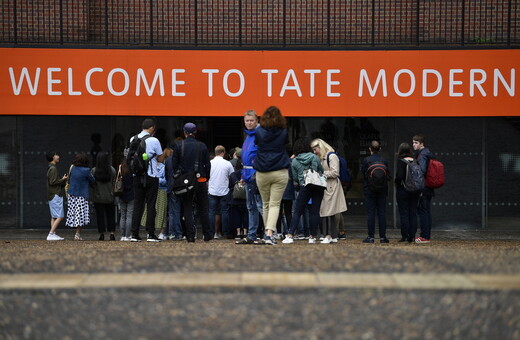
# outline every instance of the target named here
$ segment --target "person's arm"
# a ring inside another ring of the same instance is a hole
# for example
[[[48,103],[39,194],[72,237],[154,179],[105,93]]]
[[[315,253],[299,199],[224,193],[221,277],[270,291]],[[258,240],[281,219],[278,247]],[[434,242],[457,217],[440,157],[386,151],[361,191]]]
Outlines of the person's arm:
[[[322,173],[328,178],[335,178],[339,177],[339,168],[340,164],[339,159],[336,154],[330,154],[329,157],[329,165],[328,163],[329,170],[326,170]]]
[[[161,155],[157,156],[157,162],[162,163],[164,160],[172,155],[173,151],[171,148],[165,148]]]

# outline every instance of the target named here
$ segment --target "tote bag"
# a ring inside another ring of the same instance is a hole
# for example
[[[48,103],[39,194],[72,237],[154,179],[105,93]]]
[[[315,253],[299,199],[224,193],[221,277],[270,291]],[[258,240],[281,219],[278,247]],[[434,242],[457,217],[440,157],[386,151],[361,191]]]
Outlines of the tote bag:
[[[314,185],[326,188],[327,184],[326,182],[326,178],[323,174],[319,174],[319,173],[311,169],[307,169],[303,171],[304,181],[304,186],[310,185]]]

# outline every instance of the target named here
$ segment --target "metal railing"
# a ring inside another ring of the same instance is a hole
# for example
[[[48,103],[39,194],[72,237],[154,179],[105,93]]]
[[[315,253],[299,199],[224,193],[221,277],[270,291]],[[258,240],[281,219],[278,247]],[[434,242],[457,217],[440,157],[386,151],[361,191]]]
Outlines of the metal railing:
[[[88,1],[60,0],[6,0],[0,2],[0,22],[2,29],[0,33],[0,45],[96,45],[129,47],[186,48],[335,48],[339,49],[395,46],[401,48],[452,46],[457,48],[486,46],[495,47],[518,47],[520,43],[520,0],[487,1],[451,0],[432,1],[408,0],[263,0],[92,0]]]

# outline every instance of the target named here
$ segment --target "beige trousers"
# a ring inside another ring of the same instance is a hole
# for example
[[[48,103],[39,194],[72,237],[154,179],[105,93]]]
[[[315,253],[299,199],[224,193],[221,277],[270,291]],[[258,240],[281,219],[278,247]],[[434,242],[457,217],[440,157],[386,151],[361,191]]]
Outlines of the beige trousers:
[[[276,226],[279,215],[282,197],[289,180],[288,169],[279,170],[268,172],[256,172],[256,181],[263,203],[263,217],[265,228],[276,232]]]

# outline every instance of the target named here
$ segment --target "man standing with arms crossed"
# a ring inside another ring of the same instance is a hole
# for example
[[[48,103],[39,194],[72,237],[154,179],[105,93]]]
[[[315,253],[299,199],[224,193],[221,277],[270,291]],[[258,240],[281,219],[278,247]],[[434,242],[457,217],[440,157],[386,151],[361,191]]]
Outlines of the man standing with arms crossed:
[[[263,211],[262,201],[256,185],[256,181],[254,177],[255,171],[253,168],[253,164],[256,157],[257,149],[255,142],[255,136],[258,125],[258,116],[254,110],[249,110],[244,115],[244,120],[246,137],[242,147],[242,158],[243,166],[241,182],[246,183],[246,202],[249,215],[249,225],[247,237],[236,242],[236,244],[253,244],[257,237],[257,232],[260,219],[260,215]]]

